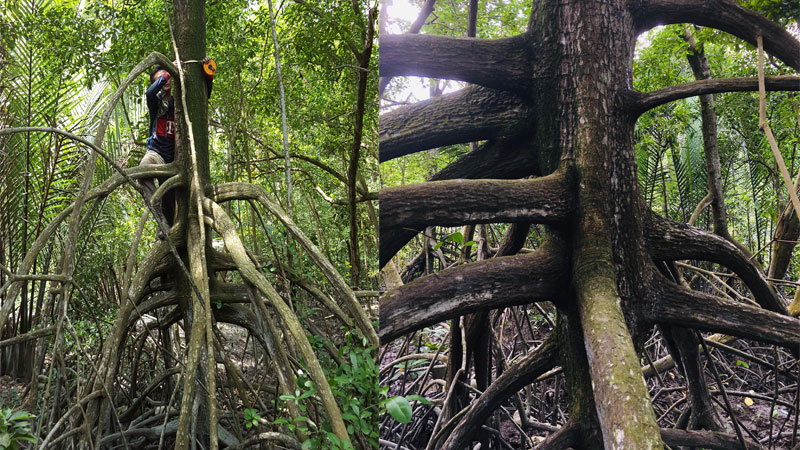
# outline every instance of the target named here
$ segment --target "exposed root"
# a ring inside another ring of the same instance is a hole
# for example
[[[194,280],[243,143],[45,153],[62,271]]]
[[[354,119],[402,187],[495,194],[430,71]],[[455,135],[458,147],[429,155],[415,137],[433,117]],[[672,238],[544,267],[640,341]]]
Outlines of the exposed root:
[[[566,185],[563,174],[559,173],[529,180],[459,180],[437,181],[385,188],[379,193],[382,209],[380,227],[382,235],[391,233],[394,229],[409,228],[421,230],[428,226],[458,226],[468,224],[488,223],[529,222],[547,224],[565,224],[573,209],[570,192]]]
[[[648,320],[714,332],[719,332],[775,344],[786,348],[796,354],[800,351],[800,320],[793,317],[690,290],[677,285],[667,283],[662,279],[656,281],[657,301],[641,311]]]
[[[524,93],[530,88],[531,55],[526,51],[529,47],[525,45],[526,36],[522,35],[501,39],[476,39],[424,34],[404,34],[381,36],[381,54],[380,75],[389,77],[398,76],[420,76],[463,81],[485,87]],[[430,57],[434,55],[447,54],[447,58]]]
[[[782,314],[788,314],[785,304],[777,295],[774,289],[767,281],[758,267],[742,254],[736,246],[718,235],[694,227],[669,220],[652,213],[648,217],[647,224],[644,228],[644,235],[647,248],[653,259],[670,261],[688,259],[699,259],[714,262],[727,267],[739,276],[752,292],[755,299],[763,308]]]
[[[447,145],[484,140],[509,135],[511,130],[523,126],[529,119],[531,112],[526,102],[521,97],[507,92],[481,87],[469,87],[457,92],[438,97],[409,106],[399,108],[381,117],[379,132],[380,140],[380,161],[384,162],[405,155]]]
[[[386,342],[411,331],[445,320],[476,311],[527,303],[539,300],[556,300],[563,294],[563,287],[567,281],[567,265],[563,244],[556,237],[549,240],[533,253],[525,255],[497,258],[460,266],[427,276],[388,292],[381,299],[381,339]]]
[[[505,400],[537,377],[556,365],[558,352],[556,335],[551,334],[539,347],[511,366],[498,378],[489,387],[480,397],[473,402],[468,411],[442,447],[443,450],[455,450],[468,447],[473,435],[490,414]]]

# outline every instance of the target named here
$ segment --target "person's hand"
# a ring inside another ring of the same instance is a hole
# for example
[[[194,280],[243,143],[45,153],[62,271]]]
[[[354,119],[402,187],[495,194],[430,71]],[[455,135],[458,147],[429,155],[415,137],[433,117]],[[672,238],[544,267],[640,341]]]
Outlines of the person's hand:
[[[211,60],[212,59],[208,56],[205,56],[201,61],[202,64],[204,65],[210,62]]]

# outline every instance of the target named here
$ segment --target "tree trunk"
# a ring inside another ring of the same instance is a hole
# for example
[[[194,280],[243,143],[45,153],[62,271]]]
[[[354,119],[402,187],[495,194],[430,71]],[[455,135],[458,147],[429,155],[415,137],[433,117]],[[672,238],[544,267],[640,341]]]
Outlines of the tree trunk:
[[[776,312],[757,310],[764,323],[800,327],[800,322],[779,314],[787,312],[761,274],[737,247],[707,232],[677,225],[657,216],[646,207],[639,186],[633,140],[634,123],[640,113],[666,101],[741,86],[738,81],[703,81],[646,94],[633,91],[631,76],[635,37],[657,23],[693,22],[722,29],[752,42],[759,29],[773,54],[794,67],[800,67],[800,44],[781,28],[733,3],[658,0],[564,1],[546,0],[534,3],[526,34],[496,41],[433,36],[391,36],[381,48],[381,75],[419,75],[460,80],[482,85],[392,111],[381,119],[381,161],[446,144],[488,139],[484,146],[443,170],[436,178],[514,178],[549,173],[539,179],[441,182],[390,188],[381,198],[381,257],[382,265],[415,233],[429,226],[512,221],[550,224],[550,240],[532,255],[499,258],[443,271],[391,290],[381,300],[381,337],[384,341],[459,314],[539,300],[552,300],[559,309],[558,344],[570,400],[570,420],[560,437],[575,448],[662,449],[664,444],[642,375],[638,351],[655,322],[707,330],[732,330],[737,322],[739,335],[757,336],[796,349],[800,347],[798,333],[742,319],[746,307],[700,295],[669,282],[656,270],[652,260],[686,259],[698,255],[709,260],[724,257],[735,272],[748,274],[748,285],[762,293],[758,302]],[[469,409],[442,448],[453,450],[466,447],[498,398],[513,393],[514,382],[528,381],[533,366],[520,364],[503,373]],[[465,189],[473,189],[483,197],[474,208],[455,201]],[[504,171],[488,166],[493,146],[502,155]],[[697,313],[684,318],[679,313],[692,298],[697,302]],[[527,195],[516,201],[509,193],[527,188]]]

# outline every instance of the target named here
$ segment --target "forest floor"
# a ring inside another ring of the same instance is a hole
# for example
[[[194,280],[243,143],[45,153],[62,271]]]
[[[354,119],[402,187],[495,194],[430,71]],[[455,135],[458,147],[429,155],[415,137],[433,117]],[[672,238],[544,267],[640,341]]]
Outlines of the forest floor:
[[[741,339],[728,345],[743,353],[737,355],[711,347],[712,358],[745,437],[759,442],[767,448],[791,449],[792,435],[797,431],[797,420],[793,410],[797,394],[797,361],[785,350]],[[520,396],[530,410],[528,416],[535,427],[527,431],[527,446],[523,446],[523,432],[514,402],[508,399],[502,406],[508,413],[498,409],[489,425],[500,432],[503,442],[497,441],[493,448],[531,448],[550,433],[545,429],[558,427],[566,423],[568,403],[562,375],[556,374],[546,379],[529,385]],[[392,430],[398,435],[385,438],[396,443],[401,433],[405,435],[402,445],[414,450],[426,447],[446,393],[444,380],[421,383],[427,387],[422,394],[435,404],[430,406],[416,404],[411,422],[405,427],[393,422],[385,430]],[[686,405],[686,382],[678,370],[674,367],[647,379],[659,425],[665,428],[674,427]],[[501,317],[495,329],[509,364],[523,356],[527,350],[539,345],[552,329],[539,313],[530,316],[534,327],[523,326],[520,333],[507,316]],[[406,351],[400,352],[403,340],[396,341],[384,350],[381,368],[405,354],[422,353],[432,354],[443,344],[442,354],[447,355],[445,339],[449,326],[440,325],[418,332]],[[380,384],[390,386],[389,395],[407,395],[420,393],[414,382],[429,367],[430,359],[418,359],[397,366],[395,372],[383,371]],[[728,433],[735,433],[707,359],[702,358],[706,379],[721,422]],[[667,355],[667,349],[659,335],[655,332],[645,345],[649,355],[655,362]],[[444,378],[444,364],[437,363],[431,372],[435,378]],[[774,363],[778,359],[778,387],[775,382]],[[497,378],[497,368],[495,364],[492,379]],[[471,377],[469,384],[475,388],[475,381]],[[469,399],[477,398],[474,390]]]

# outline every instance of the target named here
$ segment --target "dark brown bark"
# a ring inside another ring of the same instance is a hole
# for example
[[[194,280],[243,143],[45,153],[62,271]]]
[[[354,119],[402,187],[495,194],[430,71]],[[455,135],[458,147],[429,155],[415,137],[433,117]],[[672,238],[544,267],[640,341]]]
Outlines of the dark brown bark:
[[[787,270],[792,256],[792,252],[796,245],[796,241],[800,238],[800,221],[792,205],[788,204],[784,209],[777,222],[774,234],[775,241],[773,244],[768,273],[768,278],[775,279],[782,279]]]
[[[506,135],[524,124],[529,115],[528,108],[520,97],[513,94],[480,87],[470,87],[454,93],[444,95],[413,105],[401,107],[381,117],[379,129],[380,143],[380,161],[382,162],[408,154],[442,146],[483,140]]]
[[[456,80],[491,88],[515,92],[524,94],[530,87],[530,79],[527,75],[531,62],[531,56],[528,52],[529,46],[525,44],[526,37],[522,35],[510,38],[493,40],[415,34],[381,36],[380,62],[380,76],[421,76]]]
[[[386,343],[404,334],[441,321],[454,318],[468,313],[542,300],[557,300],[563,293],[563,286],[566,281],[566,260],[563,255],[563,244],[553,241],[531,254],[526,255],[497,258],[457,267],[432,274],[392,290],[380,298],[380,337],[382,342]]]
[[[724,450],[737,449],[741,448],[741,443],[735,435],[725,433],[709,431],[691,431],[662,428],[661,433],[662,438],[667,445],[673,446],[701,447],[716,450]],[[759,444],[750,440],[745,440],[747,450],[763,450],[763,447]]]
[[[539,156],[536,150],[536,144],[531,137],[523,135],[511,138],[491,140],[481,146],[476,150],[462,157],[431,177],[430,181],[464,178],[467,179],[486,178],[511,179],[540,174],[539,164]],[[389,234],[381,234],[379,242],[379,263],[381,268],[405,245],[419,232],[415,230],[396,230]]]
[[[436,0],[426,0],[421,9],[420,12],[408,31],[407,34],[414,34],[419,33],[426,20],[434,10],[434,7]],[[392,77],[382,77],[379,80],[379,96],[382,96]],[[389,36],[385,31],[382,24],[381,27],[379,31],[382,36]],[[381,16],[385,18],[384,10],[382,9],[381,12]],[[382,8],[387,4],[385,2],[381,4]],[[383,24],[384,19],[380,19]]]
[[[694,291],[661,280],[656,283],[657,299],[650,307],[643,307],[642,311],[648,320],[713,332],[719,332],[731,335],[775,344],[787,348],[797,354],[800,350],[800,320],[787,315],[780,314],[749,305],[735,302]]]
[[[646,111],[656,107],[679,99],[708,94],[728,92],[739,92],[758,91],[758,80],[754,77],[739,77],[735,78],[708,79],[680,84],[647,93],[634,93],[630,95],[631,107],[635,114],[639,115]],[[769,91],[800,91],[800,76],[765,76],[765,89]]]
[[[558,342],[570,401],[570,422],[580,424],[580,448],[663,448],[663,442],[643,379],[637,350],[653,323],[663,322],[679,326],[738,333],[795,348],[800,330],[794,319],[758,308],[704,296],[670,285],[652,270],[652,260],[699,258],[727,265],[743,279],[763,307],[785,313],[785,308],[759,271],[733,244],[714,234],[652,218],[640,195],[633,141],[634,120],[643,109],[684,96],[734,89],[754,89],[755,81],[702,82],[649,94],[633,94],[631,76],[635,37],[641,31],[661,21],[696,19],[748,38],[756,28],[761,29],[775,54],[792,65],[799,44],[778,26],[729,2],[574,1],[543,0],[533,3],[526,40],[531,60],[529,97],[513,100],[514,106],[486,103],[486,96],[495,96],[497,102],[508,102],[509,94],[475,87],[464,92],[481,93],[486,109],[465,93],[387,113],[392,133],[382,135],[381,146],[389,144],[382,160],[440,145],[490,138],[490,144],[439,173],[441,177],[508,178],[559,171],[575,174],[565,189],[575,192],[574,208],[564,228],[564,262],[548,265],[561,287],[561,296],[554,296],[544,284],[530,301],[546,297],[557,300],[563,336]],[[501,274],[497,261],[525,261],[523,255],[464,265],[387,292],[381,304],[382,326],[390,325],[384,341],[416,328],[472,310],[511,304],[523,300],[510,287],[529,289],[532,275],[521,276],[527,268],[517,263]],[[391,233],[380,240],[382,265],[417,231],[399,232],[397,228],[429,212],[423,208],[409,208],[403,218],[389,219]],[[461,191],[442,189],[434,204],[445,210],[430,214],[437,220],[447,220],[449,211],[463,219],[476,210],[483,220],[498,219],[486,205],[460,209]],[[451,67],[436,69],[427,61],[414,62],[426,66],[427,76],[452,76]],[[494,201],[495,212],[524,200],[506,203],[488,195],[483,202]],[[501,172],[486,164],[494,159],[510,161]],[[489,114],[515,116],[489,126]],[[506,136],[517,144],[498,146],[497,136]],[[772,80],[773,85],[792,86],[795,79]],[[455,62],[445,47],[435,57]],[[402,321],[415,323],[404,329],[397,324]],[[504,301],[496,301],[496,294],[504,294]],[[468,126],[477,122],[479,133]],[[505,66],[496,71],[502,79]],[[719,3],[725,11],[716,14]]]
[[[704,429],[712,431],[722,431],[723,429],[718,419],[707,385],[700,360],[699,342],[694,331],[679,327],[661,326],[659,328],[667,343],[674,360],[679,361],[678,365],[686,380],[689,393],[688,399],[690,411],[686,429]]]
[[[571,196],[561,174],[524,180],[460,180],[440,181],[386,188],[380,192],[382,211],[380,224],[382,233],[401,228],[411,228],[419,230],[431,225],[446,226],[499,222],[516,222],[520,221],[564,225],[573,208],[570,200]],[[459,202],[453,203],[453,198],[460,198]]]
[[[526,355],[523,359],[512,365],[476,400],[472,404],[469,411],[449,437],[443,446],[441,450],[453,450],[467,448],[471,438],[493,411],[512,395],[528,384],[537,377],[556,365],[558,358],[558,349],[556,335],[551,335],[538,347]],[[524,414],[524,410],[519,413]]]
[[[369,74],[368,70],[372,53],[377,9],[372,9],[368,15],[363,51],[354,54],[361,70],[357,70],[357,97],[354,118],[353,141],[352,140],[348,170],[348,212],[350,241],[349,245],[350,255],[350,285],[359,286],[361,275],[361,260],[358,230],[357,205],[356,195],[357,191],[358,170],[362,141],[367,88]]]
[[[634,18],[637,34],[658,25],[681,23],[687,23],[719,29],[742,39],[752,45],[756,46],[756,37],[760,32],[764,38],[764,51],[777,57],[796,70],[800,71],[800,43],[787,31],[778,24],[729,0],[710,1],[702,0],[631,0],[628,5]]]
[[[711,198],[712,218],[712,228],[714,232],[728,240],[738,247],[743,253],[749,257],[749,251],[733,239],[728,231],[727,222],[727,215],[722,187],[722,181],[717,140],[717,131],[715,105],[713,95],[704,93],[700,98],[702,129],[708,189]],[[710,67],[702,46],[698,44],[690,33],[686,31],[683,38],[689,43],[689,52],[686,57],[691,67],[696,80],[703,80],[711,78]],[[800,86],[800,79],[797,84]]]
[[[729,268],[740,277],[752,292],[755,300],[764,308],[783,314],[788,314],[785,303],[777,297],[774,289],[766,280],[758,267],[750,260],[733,244],[721,237],[709,232],[693,227],[689,225],[671,221],[651,213],[644,234],[648,250],[653,259],[669,261],[689,259],[698,259],[714,262]]]

